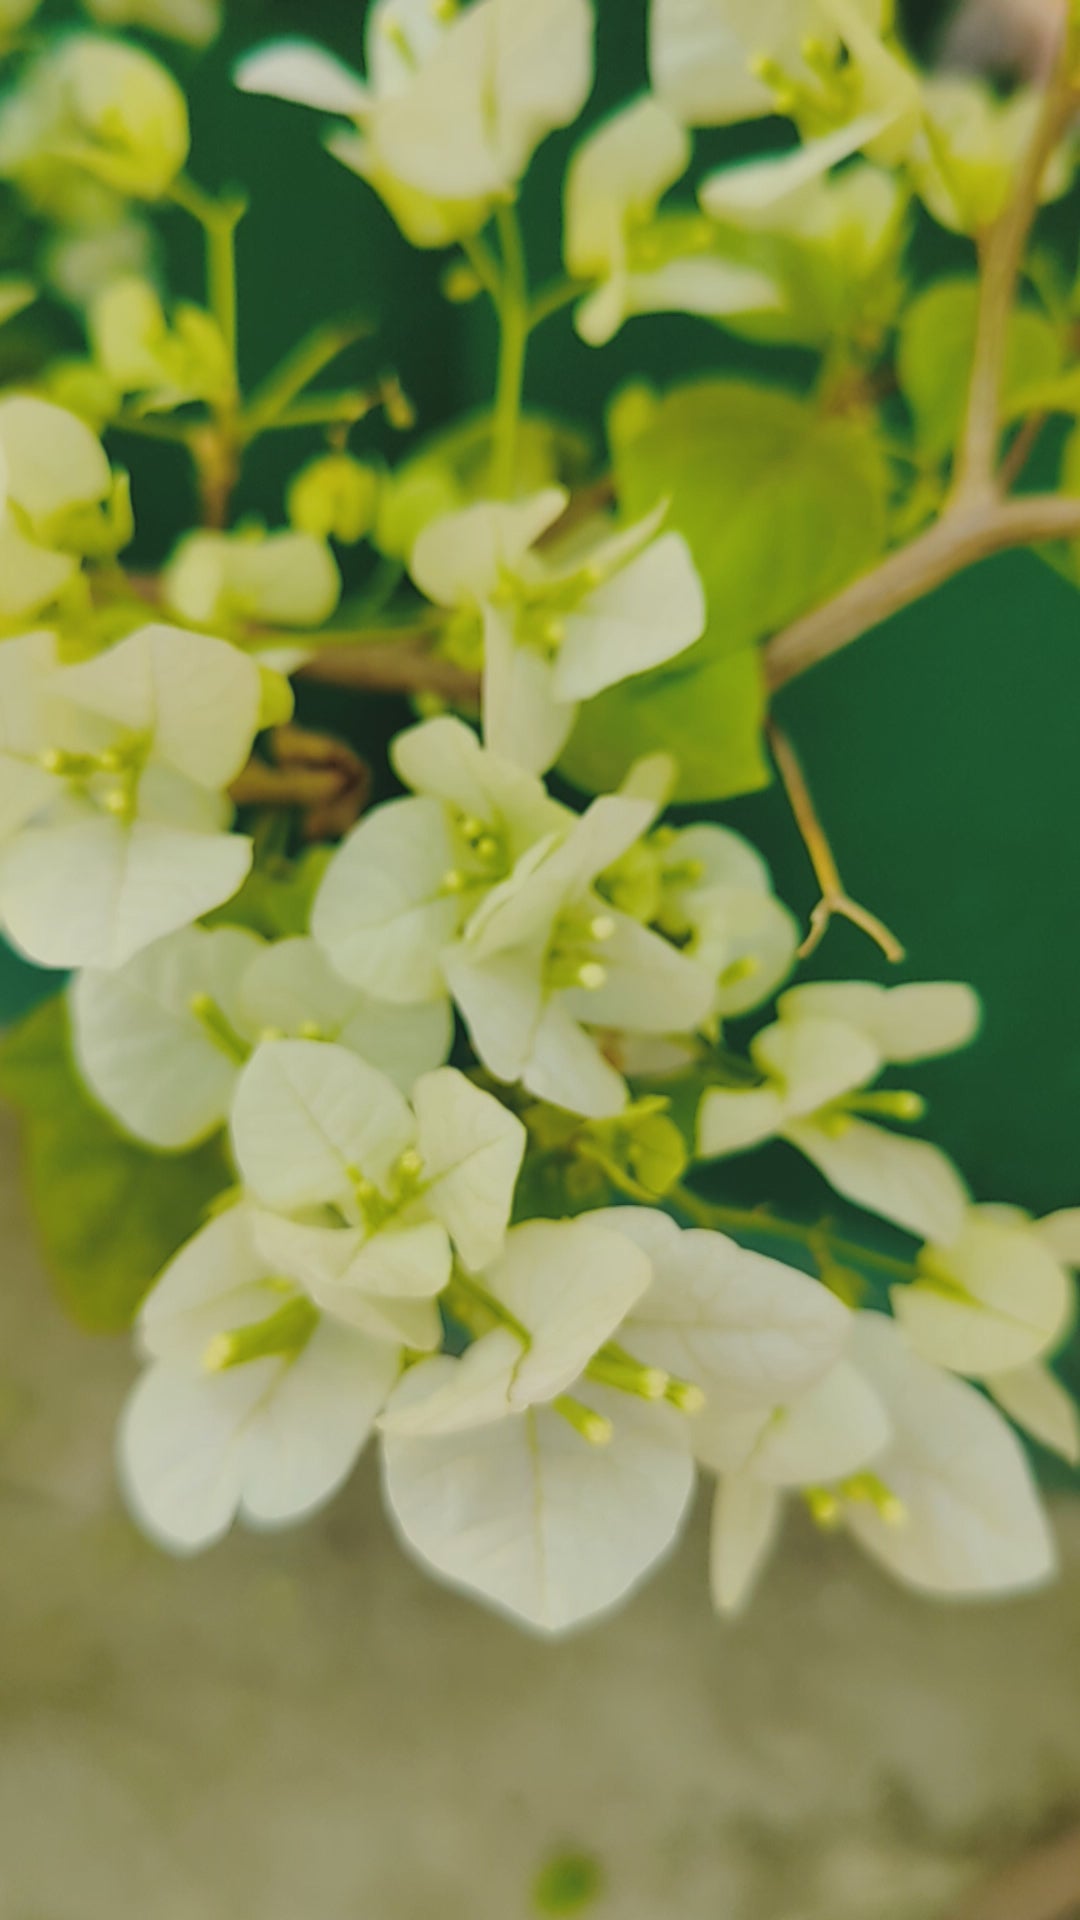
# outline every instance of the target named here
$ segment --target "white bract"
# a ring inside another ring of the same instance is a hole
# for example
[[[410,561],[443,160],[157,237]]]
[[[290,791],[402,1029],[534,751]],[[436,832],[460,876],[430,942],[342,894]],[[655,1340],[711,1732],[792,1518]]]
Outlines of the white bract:
[[[377,1341],[318,1314],[302,1291],[284,1281],[257,1251],[250,1208],[241,1202],[203,1228],[167,1268],[144,1304],[136,1329],[147,1366],[132,1392],[120,1426],[119,1459],[122,1483],[136,1520],[156,1542],[177,1553],[195,1552],[222,1537],[238,1514],[252,1527],[276,1527],[302,1519],[326,1503],[346,1480],[398,1375],[401,1351],[393,1342]]]
[[[957,1237],[948,1245],[925,1246],[919,1256],[914,1282],[892,1288],[892,1309],[915,1351],[934,1364],[982,1381],[1017,1422],[1067,1458],[1075,1458],[1080,1446],[1075,1404],[1042,1363],[1062,1345],[1075,1319],[1075,1286],[1064,1261],[1055,1250],[1056,1223],[1034,1223],[1015,1209],[980,1206],[967,1210]]]
[[[715,980],[714,1017],[721,1020],[741,1016],[769,999],[793,968],[800,936],[794,916],[775,896],[765,860],[739,835],[718,825],[704,824],[676,831],[660,830],[660,901],[654,924]]]
[[[115,968],[154,941],[205,914],[235,894],[251,865],[252,842],[227,830],[232,808],[224,790],[243,768],[262,720],[263,678],[255,663],[222,641],[157,624],[143,629],[82,665],[61,666],[52,634],[26,635],[0,645],[0,912],[13,943],[42,966]]]
[[[466,1294],[463,1312],[478,1298],[492,1307],[491,1326],[459,1360],[441,1355],[408,1370],[383,1419],[385,1487],[390,1510],[407,1546],[452,1585],[463,1587],[537,1630],[556,1635],[606,1612],[629,1593],[674,1544],[690,1499],[694,1478],[686,1417],[661,1400],[645,1400],[610,1385],[620,1368],[595,1360],[650,1283],[650,1260],[625,1237],[587,1219],[575,1222],[531,1222],[510,1231],[504,1254]]]
[[[923,80],[921,93],[924,121],[907,159],[913,185],[931,214],[943,226],[963,234],[980,235],[992,226],[1012,196],[1019,169],[1031,145],[1043,107],[1043,95],[1034,88],[1022,88],[1003,98],[985,81],[968,76],[935,75]],[[1068,190],[1075,167],[1064,146],[1057,151],[1041,177],[1039,196],[1044,203],[1061,197]]]
[[[365,816],[334,855],[315,901],[311,930],[340,975],[386,1001],[404,1004],[447,998],[443,954],[489,894],[519,869],[528,872],[538,854],[563,840],[575,825],[576,815],[550,798],[540,780],[480,745],[475,733],[460,720],[444,716],[398,734],[390,753],[396,772],[415,797],[390,801]]]
[[[892,92],[902,91],[902,84],[892,70],[900,65],[887,51],[880,36],[892,13],[890,0],[652,0],[650,23],[651,80],[661,99],[681,121],[690,126],[727,124],[819,103],[819,109],[838,98],[856,108],[868,82],[874,92],[892,82]]]
[[[923,1239],[950,1241],[959,1231],[968,1196],[959,1174],[943,1152],[925,1141],[904,1138],[862,1116],[909,1119],[920,1118],[923,1103],[912,1093],[864,1093],[886,1064],[930,1058],[969,1043],[977,1026],[978,1004],[970,988],[955,983],[929,983],[886,989],[865,983],[823,984],[792,989],[779,1000],[779,1020],[755,1036],[749,1051],[762,1080],[760,1086],[707,1089],[697,1118],[699,1152],[705,1160],[744,1151],[776,1136],[806,1155],[840,1194]]]
[[[218,325],[205,310],[190,303],[179,303],[170,322],[153,284],[141,274],[113,274],[93,299],[88,316],[90,340],[98,366],[120,395],[139,395],[141,412],[172,411],[186,402],[198,400],[221,404],[231,397],[235,383],[228,348]]]
[[[0,109],[0,176],[11,180],[42,210],[62,220],[87,208],[86,185],[134,198],[157,201],[167,194],[186,162],[191,137],[185,96],[167,69],[137,46],[91,33],[66,36],[41,56]]]
[[[231,534],[197,531],[184,537],[165,569],[162,582],[165,601],[172,613],[196,626],[232,631],[259,624],[292,629],[318,628],[333,615],[341,595],[341,577],[327,542],[300,531],[250,529]]]
[[[241,1068],[262,1038],[287,1036],[338,1042],[384,1073],[407,1095],[420,1075],[442,1064],[450,1050],[451,1024],[446,1004],[434,1003],[404,1010],[379,1002],[337,978],[313,940],[294,938],[268,944],[244,928],[186,928],[164,938],[113,971],[86,969],[72,987],[73,1040],[80,1070],[95,1096],[131,1134],[165,1151],[192,1147],[225,1125]]]
[[[483,666],[484,740],[493,751],[538,774],[551,767],[569,738],[580,702],[625,679],[675,658],[701,637],[707,620],[704,594],[685,540],[677,532],[660,533],[665,507],[631,527],[614,532],[602,527],[588,537],[537,551],[537,542],[557,524],[568,505],[569,495],[556,486],[513,505],[482,501],[430,523],[418,537],[410,562],[411,576],[431,601],[454,612],[461,637],[471,635]]]
[[[57,601],[74,580],[84,554],[115,552],[130,527],[113,529],[114,504],[123,513],[125,503],[97,436],[72,412],[35,397],[16,395],[0,401],[0,478],[5,502],[0,509],[0,620],[10,622],[30,620]]]
[[[208,46],[219,34],[223,20],[223,0],[84,0],[87,9],[100,25],[117,28],[135,26],[198,47]]]
[[[779,1402],[814,1387],[836,1364],[848,1337],[850,1314],[824,1286],[795,1268],[742,1247],[721,1233],[679,1226],[661,1210],[621,1206],[588,1215],[590,1222],[625,1236],[649,1256],[653,1278],[648,1289],[630,1308],[624,1327],[625,1344],[639,1360],[701,1390],[706,1405],[693,1422],[694,1442],[714,1421],[770,1412]]]
[[[553,130],[577,118],[592,81],[592,10],[589,0],[476,0],[465,8],[432,6],[429,0],[377,0],[367,16],[365,80],[311,42],[292,39],[270,44],[241,62],[235,78],[242,90],[294,101],[354,123],[329,135],[328,150],[379,192],[408,239],[417,246],[444,246],[483,227],[496,203],[511,197],[537,145]]]
[[[851,1356],[881,1399],[891,1428],[890,1444],[875,1458],[874,1471],[888,1490],[889,1503],[860,1499],[845,1504],[844,1518],[854,1537],[895,1577],[922,1592],[952,1596],[1003,1595],[1027,1591],[1045,1583],[1056,1570],[1056,1551],[1034,1481],[1023,1452],[1009,1428],[986,1399],[974,1389],[913,1354],[901,1330],[879,1313],[857,1315]]]
[[[1042,1584],[1054,1570],[1054,1548],[1024,1455],[1004,1421],[979,1393],[913,1354],[900,1330],[880,1313],[853,1316],[847,1357],[809,1391],[754,1423],[738,1416],[704,1415],[696,1430],[699,1457],[720,1473],[714,1513],[711,1564],[714,1601],[722,1612],[736,1612],[748,1599],[778,1534],[786,1490],[801,1490],[820,1525],[844,1525],[895,1577],[921,1591],[950,1595],[1007,1594]]]
[[[710,1015],[715,985],[708,971],[633,918],[613,908],[596,890],[596,881],[626,853],[655,816],[654,802],[616,794],[596,800],[559,844],[489,894],[443,959],[444,972],[480,1059],[500,1081],[519,1081],[536,1095],[568,1110],[597,1118],[619,1113],[628,1098],[625,1081],[587,1028],[649,1034],[693,1031]]]
[[[483,1266],[501,1248],[526,1140],[520,1121],[454,1069],[440,1069],[418,1079],[410,1105],[390,1079],[338,1044],[281,1039],[261,1044],[240,1077],[232,1112],[233,1149],[244,1181],[259,1204],[254,1230],[258,1246],[276,1270],[290,1275],[325,1309],[365,1331],[419,1348],[433,1348],[441,1335],[436,1298],[450,1279],[455,1251],[469,1266]]]
[[[690,140],[680,125],[658,101],[646,96],[624,108],[587,137],[575,153],[565,181],[564,250],[568,274],[597,287],[576,309],[575,324],[581,337],[594,346],[605,344],[631,315],[680,310],[713,317],[766,309],[777,304],[776,288],[764,275],[716,256],[707,224],[692,213],[661,213],[658,205],[669,187],[685,174],[690,158]]]

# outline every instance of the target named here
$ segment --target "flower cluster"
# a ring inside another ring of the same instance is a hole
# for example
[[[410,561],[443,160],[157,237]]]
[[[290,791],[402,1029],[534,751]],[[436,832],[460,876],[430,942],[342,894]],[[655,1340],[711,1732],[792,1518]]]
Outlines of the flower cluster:
[[[817,1525],[845,1531],[908,1587],[948,1595],[1022,1592],[1049,1577],[1055,1551],[1020,1431],[1075,1464],[1080,1420],[1052,1364],[1073,1328],[1080,1210],[1042,1218],[976,1199],[948,1154],[910,1131],[927,1104],[895,1074],[973,1042],[981,1006],[962,982],[790,981],[807,948],[759,853],[730,827],[667,809],[762,784],[760,638],[865,567],[863,524],[894,509],[884,456],[864,438],[876,362],[906,298],[902,256],[913,198],[947,229],[984,238],[1008,203],[1043,111],[1037,97],[917,72],[882,0],[652,0],[651,89],[579,140],[564,181],[565,282],[533,294],[513,204],[537,146],[580,114],[593,83],[591,0],[377,0],[368,13],[363,77],[299,38],[254,51],[236,83],[327,115],[329,151],[375,190],[414,246],[457,249],[444,280],[450,299],[492,295],[502,338],[495,409],[387,470],[348,443],[373,407],[403,430],[415,423],[396,379],[329,394],[311,384],[354,336],[324,325],[251,395],[238,365],[234,232],[244,208],[190,181],[187,101],[169,71],[140,46],[86,29],[30,46],[0,110],[0,176],[48,234],[36,271],[81,320],[86,351],[49,360],[0,402],[0,927],[37,966],[72,972],[63,1003],[83,1096],[148,1171],[217,1152],[220,1189],[159,1272],[138,1275],[138,1379],[121,1422],[119,1470],[132,1511],[151,1538],[182,1554],[217,1542],[235,1521],[276,1528],[321,1508],[376,1440],[389,1513],[407,1548],[440,1576],[541,1632],[560,1633],[613,1608],[674,1547],[702,1472],[715,1482],[710,1586],[723,1613],[750,1597],[791,1494]],[[635,315],[670,310],[831,355],[819,400],[706,387],[665,439],[666,402],[632,388],[612,413],[613,473],[578,486],[571,437],[522,411],[528,336],[559,307],[599,347]],[[391,796],[379,799],[349,746],[292,724],[295,675],[349,682],[349,663],[417,696],[415,718],[388,743]],[[104,450],[114,435],[169,440],[189,454],[202,512],[150,575],[128,571],[133,488]],[[695,1168],[721,1193],[729,1162],[776,1142],[796,1151],[856,1221],[850,1232],[705,1198]],[[666,202],[693,160],[692,129],[781,114],[798,144],[702,179],[692,206]],[[265,433],[323,431],[291,478],[283,525],[231,518],[241,465]],[[149,208],[166,202],[195,217],[209,242],[207,303],[171,300],[147,246]],[[94,20],[208,42],[219,23],[215,0],[86,0]],[[808,532],[777,560],[771,527],[733,542],[727,529],[787,458]],[[854,544],[817,539],[819,494],[856,503]],[[342,579],[364,542],[376,548],[354,633]],[[713,511],[713,410],[730,423],[723,512]],[[941,478],[923,444],[906,513],[916,525]],[[1075,155],[1063,131],[1034,192],[1064,192]],[[1041,363],[1038,411],[1066,410],[1067,371]],[[927,384],[913,329],[903,350],[913,415]],[[35,8],[0,5],[10,52]],[[976,324],[962,288],[949,323]]]

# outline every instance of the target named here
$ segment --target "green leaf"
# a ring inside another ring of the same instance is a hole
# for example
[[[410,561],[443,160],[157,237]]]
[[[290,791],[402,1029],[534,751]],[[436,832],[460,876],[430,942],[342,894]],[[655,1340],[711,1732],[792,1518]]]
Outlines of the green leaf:
[[[1033,413],[1055,413],[1080,416],[1080,365],[1074,364],[1050,379],[1025,386],[1016,396],[1009,410],[1014,415]]]
[[[610,421],[616,487],[623,516],[632,521],[668,498],[667,525],[685,535],[704,585],[709,609],[708,629],[698,645],[667,668],[629,680],[586,704],[560,767],[569,779],[587,791],[611,790],[638,755],[664,749],[674,754],[681,771],[675,797],[681,803],[721,800],[758,789],[772,778],[762,741],[765,701],[756,643],[872,565],[886,540],[888,475],[885,461],[867,422],[824,415],[812,404],[789,394],[732,380],[698,380],[659,397],[639,386],[620,395]]]
[[[191,1154],[157,1155],[124,1136],[91,1101],[78,1077],[72,1053],[66,999],[60,995],[41,1005],[5,1035],[0,1051],[0,1091],[23,1116],[24,1158],[31,1203],[47,1260],[66,1310],[90,1332],[119,1332],[131,1324],[140,1302],[165,1263],[197,1227],[205,1207],[233,1181],[221,1143],[211,1142]]]
[[[617,787],[635,759],[657,751],[668,751],[676,758],[680,773],[674,797],[679,802],[722,800],[769,785],[771,773],[761,737],[766,704],[759,654],[755,648],[744,647],[741,651],[713,660],[687,656],[689,663],[632,678],[585,703],[559,769],[574,784],[587,792],[608,792]]]
[[[667,525],[685,535],[706,590],[711,620],[698,654],[719,657],[755,643],[831,595],[873,564],[887,540],[888,465],[871,424],[861,417],[824,415],[811,401],[742,381],[698,380],[657,398],[637,387],[619,397],[610,420],[616,487],[622,512],[629,521],[649,511],[661,497],[670,501]]]
[[[896,364],[901,390],[913,414],[918,442],[928,456],[945,457],[961,432],[977,328],[978,286],[974,279],[951,279],[939,281],[911,302],[901,327]],[[1058,332],[1046,316],[1023,306],[1014,311],[1009,326],[1004,384],[1004,409],[1009,416],[1026,410],[1025,390],[1042,387],[1060,371],[1063,356]]]

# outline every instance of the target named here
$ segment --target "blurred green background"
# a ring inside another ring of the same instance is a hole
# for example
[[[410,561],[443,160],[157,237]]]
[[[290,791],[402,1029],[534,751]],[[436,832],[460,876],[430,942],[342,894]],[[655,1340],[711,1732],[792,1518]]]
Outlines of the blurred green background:
[[[986,1033],[973,1053],[903,1075],[931,1096],[933,1135],[958,1157],[980,1198],[1016,1200],[1037,1212],[1080,1201],[1075,1122],[1080,1102],[1080,997],[1075,988],[1080,919],[1077,716],[1080,706],[1080,597],[1034,555],[993,561],[896,619],[784,693],[778,711],[801,751],[849,889],[897,930],[910,952],[905,970],[890,969],[865,938],[835,927],[809,969],[816,977],[967,977],[986,1002]],[[212,189],[240,181],[253,201],[239,238],[244,378],[258,380],[320,317],[360,307],[378,321],[377,332],[344,363],[349,379],[394,366],[419,408],[418,436],[490,395],[493,337],[486,312],[447,306],[438,293],[441,257],[410,252],[369,191],[321,151],[316,118],[295,108],[234,94],[228,77],[236,54],[272,32],[304,32],[358,61],[363,7],[347,0],[233,0],[225,37],[207,56],[170,55],[193,100],[193,176]],[[729,369],[799,382],[809,363],[753,351],[694,318],[634,321],[601,353],[581,345],[563,314],[541,332],[529,366],[528,401],[585,423],[598,438],[608,399],[632,375],[666,386],[696,371]],[[140,563],[158,563],[191,511],[183,456],[126,442],[113,450],[134,471]],[[715,811],[767,853],[781,894],[805,916],[817,894],[783,797],[774,789]],[[644,83],[644,0],[600,0],[599,81],[589,114],[602,112]],[[527,182],[524,214],[535,276],[557,269],[559,181],[573,135],[550,140]],[[262,442],[237,503],[280,522],[284,478],[317,441],[291,435]],[[394,702],[372,708],[321,691],[308,708],[319,721],[372,743],[408,717]],[[176,212],[162,217],[174,292],[199,291],[199,241]],[[0,1008],[10,1018],[54,983],[0,953]],[[753,1163],[755,1186],[776,1182],[796,1203],[810,1176],[780,1147]],[[969,263],[965,246],[930,230],[919,236],[920,263],[928,274]],[[1060,241],[1075,254],[1076,199],[1053,214]],[[707,159],[746,148],[745,136],[705,136]],[[932,33],[943,10],[932,2],[913,12],[913,29]],[[403,444],[374,427],[353,440],[400,453]],[[768,142],[769,128],[755,128],[750,143]]]

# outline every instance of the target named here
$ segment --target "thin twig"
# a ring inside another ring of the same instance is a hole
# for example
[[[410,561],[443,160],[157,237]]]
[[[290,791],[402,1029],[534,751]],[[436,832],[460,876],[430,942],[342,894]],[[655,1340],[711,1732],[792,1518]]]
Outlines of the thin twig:
[[[1014,191],[1002,214],[979,240],[980,292],[978,320],[965,417],[954,469],[954,500],[967,503],[984,499],[995,491],[1001,423],[1001,405],[1008,337],[1023,261],[1049,163],[1078,106],[1076,88],[1065,57],[1064,17],[1062,23],[1062,52],[1045,93],[1037,126],[1019,169]]]
[[[952,507],[928,530],[890,555],[873,571],[860,577],[825,605],[802,617],[767,643],[764,656],[767,682],[774,691],[848,645],[967,568],[996,553],[1057,540],[1080,538],[1080,498],[1034,494],[1006,500],[991,499],[966,508]]]
[[[844,886],[830,844],[815,807],[800,761],[786,733],[773,721],[768,722],[768,737],[773,757],[822,895],[811,915],[809,932],[798,952],[804,958],[817,948],[834,916],[845,918],[875,942],[891,963],[898,964],[905,958],[905,949],[888,927],[876,916],[851,898]]]
[[[370,641],[330,647],[318,654],[301,669],[301,677],[316,682],[372,692],[406,694],[430,692],[454,704],[474,709],[478,704],[480,688],[479,676],[434,652],[426,639],[400,640],[374,638]]]
[[[1037,443],[1048,423],[1048,416],[1042,412],[1029,416],[1019,428],[1002,460],[998,476],[1001,489],[1006,493],[1010,493],[1025,470]]]
[[[1042,1845],[969,1896],[956,1911],[952,1920],[1072,1920],[1080,1910],[1080,1828],[1075,1828],[1052,1842]]]

